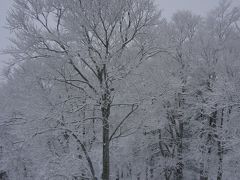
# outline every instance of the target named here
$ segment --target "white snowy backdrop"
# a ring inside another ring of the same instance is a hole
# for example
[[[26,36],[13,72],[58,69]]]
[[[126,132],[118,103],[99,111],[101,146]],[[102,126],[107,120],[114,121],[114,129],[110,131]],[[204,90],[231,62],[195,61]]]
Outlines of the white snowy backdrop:
[[[46,0],[15,0],[11,10],[8,14],[6,25],[11,33],[11,46],[4,51],[8,57],[9,66],[5,68],[5,81],[2,85],[0,91],[0,180],[157,180],[161,179],[166,180],[240,180],[240,143],[240,127],[239,123],[240,95],[240,8],[236,2],[221,0],[207,13],[201,11],[194,13],[186,10],[176,11],[171,18],[160,11],[158,3],[151,0]],[[190,2],[182,8],[193,7]]]

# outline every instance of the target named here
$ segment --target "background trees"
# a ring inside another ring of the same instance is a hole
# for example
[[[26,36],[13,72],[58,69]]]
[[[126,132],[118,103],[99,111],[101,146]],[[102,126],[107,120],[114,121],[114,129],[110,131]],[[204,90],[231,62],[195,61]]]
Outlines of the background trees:
[[[14,6],[8,17],[9,29],[13,32],[12,45],[6,52],[11,54],[13,59],[6,73],[8,80],[1,88],[1,126],[8,131],[1,134],[3,140],[1,143],[8,152],[4,157],[4,162],[13,163],[18,171],[8,166],[2,168],[9,178],[16,176],[25,179],[117,179],[164,179],[168,180],[197,179],[238,179],[237,164],[239,141],[239,128],[238,124],[239,108],[239,23],[240,13],[239,8],[233,7],[228,1],[221,1],[218,7],[210,13],[205,19],[186,11],[177,12],[169,22],[160,18],[160,13],[155,9],[153,1],[147,0],[134,1],[130,0],[117,1],[113,0],[64,1],[60,0],[41,1],[29,0],[15,0]]]

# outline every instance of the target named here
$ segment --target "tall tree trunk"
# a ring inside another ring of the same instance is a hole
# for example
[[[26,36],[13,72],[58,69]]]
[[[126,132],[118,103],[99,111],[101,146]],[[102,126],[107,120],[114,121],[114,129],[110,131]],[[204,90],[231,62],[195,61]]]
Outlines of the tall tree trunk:
[[[103,162],[102,167],[103,167],[102,174],[102,180],[109,180],[110,176],[110,164],[109,147],[109,123],[107,119],[104,119],[103,122],[103,149],[102,164]]]
[[[183,159],[182,155],[183,151],[183,143],[182,145],[183,141],[182,143],[183,135],[183,123],[180,119],[179,124],[179,131],[177,139],[177,162],[178,160],[177,165],[176,176],[176,180],[183,180]]]
[[[102,136],[103,144],[102,150],[103,148],[102,161],[102,180],[109,180],[110,178],[110,153],[109,149],[110,147],[110,142],[109,127],[110,129],[109,123],[109,119],[111,103],[110,93],[108,85],[106,80],[107,76],[106,70],[106,66],[104,66],[102,73],[103,80],[101,83],[101,87],[104,93],[102,94],[101,101],[101,107],[103,127],[103,132]],[[102,83],[103,82],[105,83]]]
[[[222,180],[223,170],[223,155],[222,150],[223,152],[222,144],[219,140],[218,145],[218,154],[219,158],[218,167],[217,180]]]
[[[183,151],[183,130],[184,132],[183,116],[181,110],[184,106],[185,101],[183,95],[184,91],[185,93],[185,89],[186,88],[182,87],[181,93],[178,93],[178,97],[177,102],[178,100],[178,106],[179,112],[177,112],[177,117],[176,119],[177,123],[175,123],[175,126],[177,126],[176,132],[177,148],[177,164],[175,176],[176,180],[183,180],[183,159],[182,155]]]
[[[222,141],[218,136],[219,141],[218,139],[218,159],[219,157],[218,162],[218,167],[217,180],[222,180],[223,170],[223,146]],[[221,118],[220,126],[219,127],[222,132],[223,125],[224,115],[224,109],[222,109]]]
[[[208,171],[211,159],[210,160],[212,152],[212,147],[214,146],[215,142],[214,137],[216,137],[216,132],[215,132],[217,125],[216,127],[217,119],[217,111],[214,111],[209,117],[209,124],[210,131],[207,136],[207,144],[206,142],[207,148],[207,152],[203,152],[206,153],[207,153],[207,164],[205,164],[205,160],[201,163],[200,168],[201,168],[200,173],[200,180],[208,180]]]
[[[199,166],[200,172],[199,170],[200,175],[199,173],[200,177],[200,180],[208,180],[208,173],[205,166],[205,161],[206,161],[204,157],[205,157],[206,150],[204,149],[206,148],[202,148],[201,151],[202,160],[200,162]],[[204,110],[202,108],[201,110],[201,114],[200,116],[201,120],[204,120],[205,116],[202,114],[204,114]],[[202,134],[200,137],[202,138]],[[202,145],[203,146],[206,144]]]
[[[103,170],[102,171],[102,180],[109,180],[110,176],[110,154],[109,147],[110,143],[109,134],[109,122],[110,108],[109,99],[108,101],[109,94],[110,93],[106,92],[105,93],[103,96],[103,103],[101,111],[102,111],[103,123],[103,136],[102,134],[103,142],[103,146],[102,165]]]

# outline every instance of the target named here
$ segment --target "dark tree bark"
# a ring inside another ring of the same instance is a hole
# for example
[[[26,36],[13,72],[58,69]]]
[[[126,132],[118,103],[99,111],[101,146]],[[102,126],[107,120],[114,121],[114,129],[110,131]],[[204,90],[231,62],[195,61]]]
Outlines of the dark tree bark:
[[[110,163],[109,146],[109,124],[108,119],[104,119],[103,122],[103,155],[102,159],[103,167],[102,176],[102,180],[109,180],[110,176]]]
[[[219,157],[218,162],[218,169],[217,176],[217,180],[222,180],[223,172],[223,141],[222,143],[221,139],[218,138],[218,159]],[[224,115],[224,109],[222,109],[221,116],[220,126],[219,127],[221,131],[223,127]]]
[[[177,139],[177,158],[178,162],[177,163],[176,176],[176,180],[183,180],[183,159],[182,155],[183,151],[183,141],[182,143],[183,137],[183,123],[181,120],[179,123],[179,131]]]
[[[175,127],[177,128],[176,131],[176,137],[177,145],[176,143],[177,151],[177,155],[176,153],[177,159],[176,169],[175,176],[176,180],[183,180],[183,166],[184,168],[183,159],[183,138],[184,126],[183,121],[182,112],[177,112],[176,117]],[[184,86],[181,91],[181,93],[178,93],[178,97],[177,100],[178,104],[178,108],[180,109],[184,107],[185,100],[183,96],[183,94],[185,91]],[[183,83],[185,84],[185,82],[183,79]]]
[[[103,152],[102,157],[102,168],[103,166],[102,175],[102,180],[109,180],[110,178],[110,149],[109,151],[110,145],[110,139],[109,128],[110,128],[109,124],[109,120],[111,105],[111,97],[109,88],[107,80],[107,74],[106,65],[104,64],[102,69],[99,73],[99,78],[100,86],[103,92],[102,96],[101,97],[101,108],[102,118],[103,132],[102,137],[103,143],[102,148]]]

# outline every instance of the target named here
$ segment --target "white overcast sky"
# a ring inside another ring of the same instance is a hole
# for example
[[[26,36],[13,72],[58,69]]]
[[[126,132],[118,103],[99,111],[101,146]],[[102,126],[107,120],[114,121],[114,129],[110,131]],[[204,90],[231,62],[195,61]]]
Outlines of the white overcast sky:
[[[193,11],[193,12],[204,16],[205,15],[212,9],[217,6],[218,2],[218,0],[157,0],[159,6],[163,11],[162,15],[165,17],[170,18],[172,14],[178,10],[189,10]],[[12,0],[0,0],[0,49],[2,49],[6,47],[9,43],[10,42],[6,39],[9,35],[8,30],[4,29],[4,25],[6,24],[5,18],[8,10],[11,6],[12,2]],[[0,70],[3,67],[2,62],[8,58],[7,56],[0,55]],[[240,4],[240,0],[231,0],[236,3],[236,2]]]

